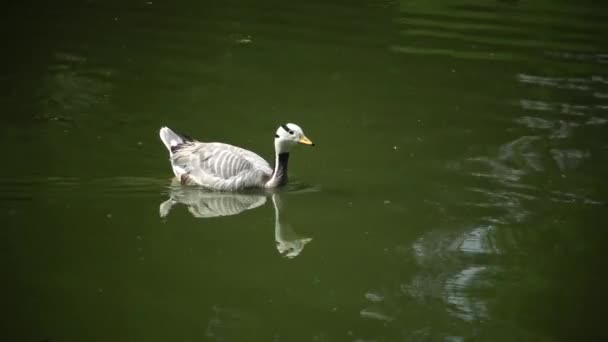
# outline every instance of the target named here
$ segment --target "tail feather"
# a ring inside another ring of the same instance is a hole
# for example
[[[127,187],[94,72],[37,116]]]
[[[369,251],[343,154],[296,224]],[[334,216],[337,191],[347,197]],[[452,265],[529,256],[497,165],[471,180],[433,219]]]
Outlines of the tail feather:
[[[161,127],[159,134],[161,140],[169,151],[171,154],[175,149],[176,147],[186,142],[192,140],[189,138],[176,133],[167,127]]]

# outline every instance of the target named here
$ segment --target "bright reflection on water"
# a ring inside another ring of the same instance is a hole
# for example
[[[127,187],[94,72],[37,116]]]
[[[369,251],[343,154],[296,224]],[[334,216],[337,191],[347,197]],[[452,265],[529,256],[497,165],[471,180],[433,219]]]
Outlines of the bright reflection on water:
[[[527,1],[265,1],[75,1],[11,3],[0,5],[2,32],[6,32],[0,66],[0,143],[4,146],[0,171],[1,264],[6,271],[2,341],[537,341],[606,340],[604,321],[607,300],[605,262],[608,155],[608,9],[603,2]],[[219,141],[245,147],[272,161],[274,129],[285,121],[301,123],[318,147],[294,150],[290,160],[291,184],[277,192],[216,193],[170,185],[171,170],[157,132],[164,124],[204,141]]]

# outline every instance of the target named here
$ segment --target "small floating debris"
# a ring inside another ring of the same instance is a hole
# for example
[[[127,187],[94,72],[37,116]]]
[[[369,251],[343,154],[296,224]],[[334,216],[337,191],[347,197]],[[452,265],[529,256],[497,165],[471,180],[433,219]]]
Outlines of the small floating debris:
[[[251,44],[252,42],[251,36],[249,35],[248,35],[243,38],[238,39],[237,38],[236,43],[241,44]]]
[[[371,292],[367,292],[366,294],[365,292],[365,298],[370,301],[373,302],[380,302],[384,300],[384,298],[382,295],[375,293]]]
[[[382,321],[389,322],[393,320],[394,320],[394,318],[384,314],[380,312],[377,312],[371,309],[365,309],[360,311],[360,314],[362,318],[364,318]]]
[[[35,120],[44,121],[65,122],[70,122],[74,121],[72,117],[59,114],[47,113],[43,113],[41,114],[35,115],[34,118]]]

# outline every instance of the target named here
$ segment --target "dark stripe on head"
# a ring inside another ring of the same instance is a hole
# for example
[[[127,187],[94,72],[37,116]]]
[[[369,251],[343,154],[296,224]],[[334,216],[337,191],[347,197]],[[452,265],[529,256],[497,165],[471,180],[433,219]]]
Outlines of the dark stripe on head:
[[[284,129],[284,130],[290,134],[293,134],[293,131],[291,129],[290,130],[286,124],[284,124],[280,126]]]

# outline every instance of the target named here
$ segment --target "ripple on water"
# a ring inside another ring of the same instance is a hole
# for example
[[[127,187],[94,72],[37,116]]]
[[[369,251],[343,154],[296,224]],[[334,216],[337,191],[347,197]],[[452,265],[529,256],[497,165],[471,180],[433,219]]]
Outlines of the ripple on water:
[[[464,269],[448,278],[445,282],[444,288],[445,292],[445,300],[448,305],[448,311],[454,315],[466,321],[483,319],[488,317],[487,309],[487,305],[485,301],[478,297],[469,296],[467,292],[488,268],[484,266],[472,266]]]
[[[166,179],[147,177],[114,177],[91,179],[87,179],[72,177],[52,177],[38,177],[10,178],[0,179],[0,196],[5,199],[10,199],[11,194],[21,194],[26,198],[43,197],[86,196],[93,193],[97,196],[129,195],[158,194],[163,188],[167,181]]]
[[[592,78],[568,78],[560,77],[542,76],[526,74],[518,74],[518,80],[522,83],[527,83],[535,85],[551,87],[558,89],[577,90],[583,91],[587,91],[592,90]]]
[[[180,184],[169,178],[164,178],[133,176],[126,176],[95,178],[90,179],[73,177],[62,177],[54,176],[52,177],[36,177],[10,178],[0,179],[0,196],[11,193],[30,194],[35,194],[49,196],[61,196],[83,192],[95,192],[96,195],[104,195],[108,196],[117,195],[134,195],[157,194],[161,193],[168,194],[177,187],[182,188]],[[312,193],[321,191],[320,187],[295,180],[279,191],[292,194]],[[253,189],[244,192],[264,192],[264,189],[258,190]],[[194,189],[204,189],[194,187]]]
[[[550,152],[558,167],[559,167],[560,171],[564,172],[577,169],[586,158],[587,160],[590,156],[590,153],[587,151],[583,151],[575,149],[551,149]]]
[[[550,60],[563,63],[593,63],[602,64],[606,62],[605,41],[598,36],[586,34],[590,30],[601,30],[606,28],[606,19],[601,17],[592,17],[588,14],[574,15],[567,11],[556,11],[550,14],[543,10],[538,10],[531,4],[514,7],[508,4],[495,4],[491,6],[475,5],[461,5],[445,3],[431,5],[427,3],[400,2],[400,17],[394,20],[400,29],[401,39],[389,47],[391,51],[406,54],[433,55],[475,60],[508,61],[533,61]],[[551,84],[556,80],[546,79],[529,79],[533,81]]]

